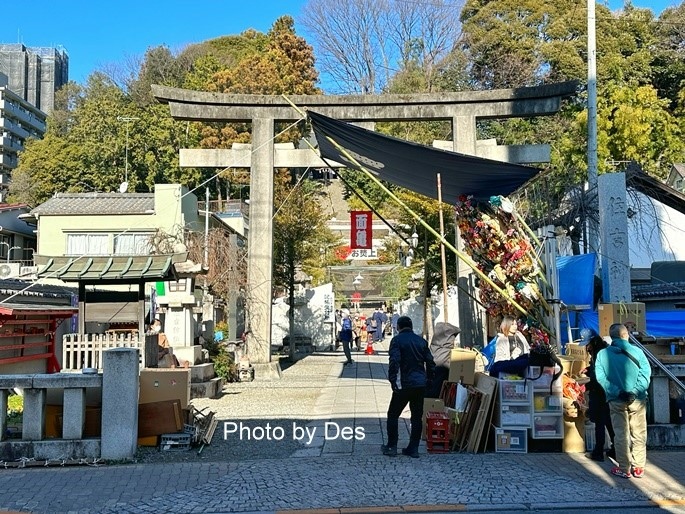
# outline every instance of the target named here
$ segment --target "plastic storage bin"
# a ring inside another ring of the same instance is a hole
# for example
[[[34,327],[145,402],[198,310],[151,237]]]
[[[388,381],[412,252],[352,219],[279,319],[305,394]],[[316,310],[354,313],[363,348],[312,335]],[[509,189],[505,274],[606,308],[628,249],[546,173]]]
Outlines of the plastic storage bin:
[[[520,426],[529,427],[531,419],[530,409],[529,405],[503,404],[501,405],[500,418],[500,424],[508,426]]]
[[[507,403],[511,404],[516,403],[526,404],[530,402],[530,392],[531,390],[529,384],[522,380],[499,380],[500,401],[503,403]]]

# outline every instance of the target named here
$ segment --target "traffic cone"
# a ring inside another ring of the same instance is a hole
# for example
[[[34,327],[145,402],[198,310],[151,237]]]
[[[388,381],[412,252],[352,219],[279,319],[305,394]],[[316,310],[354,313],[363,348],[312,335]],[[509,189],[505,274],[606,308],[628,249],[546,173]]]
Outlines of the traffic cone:
[[[374,349],[373,348],[373,339],[371,338],[370,337],[367,341],[367,346],[365,352],[366,355],[374,355],[375,353]]]

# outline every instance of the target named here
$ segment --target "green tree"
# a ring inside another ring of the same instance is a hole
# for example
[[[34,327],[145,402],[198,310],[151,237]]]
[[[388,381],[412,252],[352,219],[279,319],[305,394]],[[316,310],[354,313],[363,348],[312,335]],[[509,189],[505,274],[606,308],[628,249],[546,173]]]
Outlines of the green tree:
[[[300,179],[294,186],[289,172],[282,170],[275,175],[274,200],[276,211],[274,218],[274,284],[286,290],[289,300],[289,333],[292,339],[294,335],[294,298],[296,272],[301,268],[306,274],[312,267],[321,268],[321,251],[335,243],[336,239],[326,225],[327,219],[320,202],[321,191],[315,182]],[[290,358],[294,358],[295,344],[290,344]]]
[[[682,44],[685,39],[685,2],[677,6],[665,9],[661,14],[655,26],[657,40],[655,45],[652,65],[653,71],[653,83],[660,96],[670,100],[673,107],[677,104],[679,94],[685,86],[685,49]]]
[[[149,48],[146,52],[136,77],[130,78],[127,84],[127,91],[131,101],[140,107],[145,107],[155,102],[151,90],[151,85],[156,84],[174,87],[179,87],[183,85],[186,75],[189,71],[192,63],[182,55],[178,57],[174,56],[167,46],[159,46]]]

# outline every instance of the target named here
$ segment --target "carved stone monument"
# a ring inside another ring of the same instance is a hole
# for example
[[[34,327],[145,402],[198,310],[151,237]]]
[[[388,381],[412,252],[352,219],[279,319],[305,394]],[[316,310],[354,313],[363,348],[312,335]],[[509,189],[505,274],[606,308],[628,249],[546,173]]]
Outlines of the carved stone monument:
[[[631,302],[629,248],[627,214],[625,173],[609,173],[598,177],[599,196],[600,234],[600,253],[601,275],[603,286],[603,303]]]

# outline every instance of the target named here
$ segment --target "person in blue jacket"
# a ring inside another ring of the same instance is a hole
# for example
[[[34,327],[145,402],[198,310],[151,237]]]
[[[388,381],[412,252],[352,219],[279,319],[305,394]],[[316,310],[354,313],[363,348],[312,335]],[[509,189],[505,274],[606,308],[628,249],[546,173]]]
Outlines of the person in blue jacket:
[[[398,432],[398,423],[399,417],[409,402],[411,414],[411,431],[409,445],[402,450],[402,454],[415,458],[419,458],[418,449],[421,440],[424,394],[434,377],[435,363],[426,340],[414,333],[412,320],[406,316],[400,316],[397,322],[398,328],[398,334],[390,341],[388,377],[393,391],[387,414],[387,444],[382,446],[383,455],[392,456],[397,455]]]
[[[647,394],[651,375],[651,367],[643,351],[629,342],[629,332],[623,324],[612,324],[609,333],[613,343],[598,353],[595,368],[596,379],[605,391],[610,410],[611,420],[615,434],[615,445],[616,459],[619,465],[611,470],[611,474],[624,478],[642,478],[645,473],[647,428],[646,411]]]

